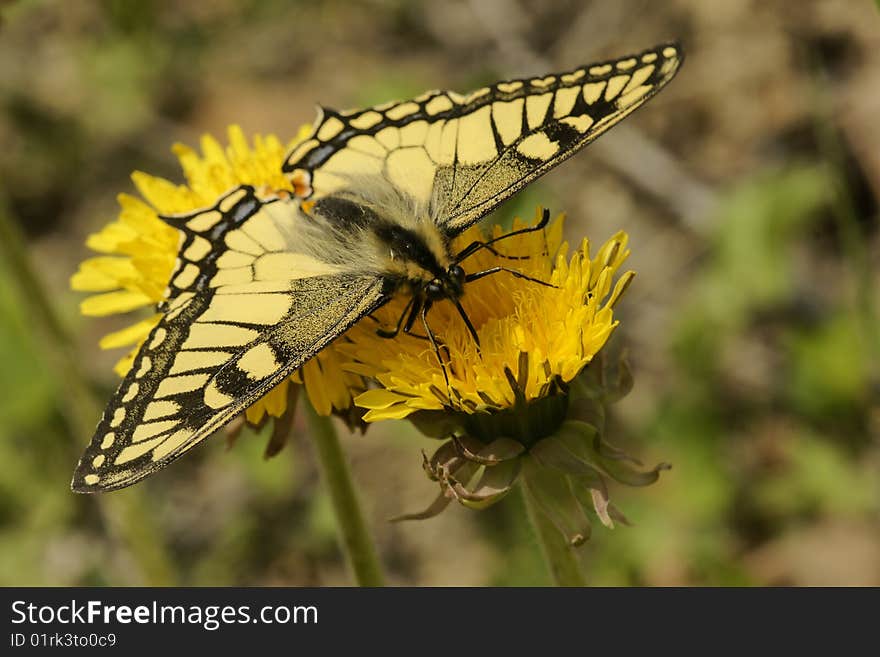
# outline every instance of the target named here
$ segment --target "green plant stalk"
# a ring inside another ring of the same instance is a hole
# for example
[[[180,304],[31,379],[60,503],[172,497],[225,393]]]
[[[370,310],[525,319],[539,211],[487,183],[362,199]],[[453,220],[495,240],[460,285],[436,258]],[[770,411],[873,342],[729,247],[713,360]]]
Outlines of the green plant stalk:
[[[316,449],[324,484],[330,495],[338,529],[339,542],[349,568],[357,585],[377,587],[384,585],[384,578],[377,554],[362,513],[347,461],[331,418],[318,415],[308,402],[304,402],[312,439]]]
[[[101,516],[109,531],[115,538],[117,544],[123,546],[134,559],[140,572],[137,583],[152,586],[177,586],[179,581],[176,569],[159,532],[153,513],[140,488],[130,488],[125,490],[106,494],[98,500]]]
[[[827,96],[822,93],[823,88],[816,84],[813,89],[814,103],[814,129],[820,149],[832,171],[833,187],[830,191],[831,206],[842,248],[853,277],[853,308],[868,349],[871,353],[872,373],[875,377],[879,375],[878,364],[880,360],[880,320],[875,304],[874,275],[866,239],[862,234],[852,196],[844,178],[845,157],[840,140],[833,128],[832,113]]]
[[[59,397],[60,409],[69,429],[67,450],[71,453],[71,472],[80,448],[78,437],[85,439],[93,433],[100,410],[87,379],[75,355],[74,343],[51,302],[44,286],[30,260],[23,235],[9,212],[5,199],[0,198],[0,255],[11,273],[20,301],[34,320],[36,330],[42,334],[41,344],[47,361],[56,372],[62,373],[65,382],[64,391]],[[91,497],[96,502],[109,534],[114,536],[118,545],[128,553],[140,572],[130,583],[158,586],[174,585],[176,581],[175,572],[152,516],[139,490],[130,490],[122,493]]]
[[[874,304],[874,275],[871,268],[870,257],[865,239],[860,228],[850,193],[843,178],[843,155],[839,144],[829,129],[824,126],[820,128],[821,145],[834,169],[833,174],[834,188],[832,192],[832,210],[843,249],[854,279],[854,294],[853,304],[868,346],[873,355],[872,361],[875,365],[880,362],[880,329],[878,323],[877,311]]]
[[[561,587],[583,587],[587,585],[575,548],[568,544],[564,536],[543,513],[538,510],[537,504],[526,482],[522,481],[520,486],[528,518],[540,545],[545,564],[555,585]]]

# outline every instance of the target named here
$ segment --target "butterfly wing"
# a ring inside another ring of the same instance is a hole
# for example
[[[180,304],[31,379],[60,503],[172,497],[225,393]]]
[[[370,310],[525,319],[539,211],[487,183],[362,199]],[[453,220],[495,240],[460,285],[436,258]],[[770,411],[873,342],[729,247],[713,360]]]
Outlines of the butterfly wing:
[[[414,99],[343,113],[322,109],[311,136],[291,151],[282,169],[294,178],[305,178],[305,194],[326,195],[345,187],[354,186],[365,176],[382,175],[414,198],[435,209],[434,214],[450,236],[458,234],[524,186],[585,146],[647,101],[672,79],[684,58],[677,45],[663,45],[639,54],[546,77],[502,82],[462,96],[453,92],[431,91]]]
[[[130,485],[171,462],[249,406],[344,331],[383,302],[380,278],[346,272],[308,255],[290,250],[290,234],[297,217],[294,205],[282,202],[264,203],[257,198],[252,187],[242,186],[220,199],[213,208],[184,216],[165,218],[183,232],[179,261],[169,284],[166,312],[140,348],[131,368],[111,400],[75,472],[71,487],[80,493],[110,490]]]

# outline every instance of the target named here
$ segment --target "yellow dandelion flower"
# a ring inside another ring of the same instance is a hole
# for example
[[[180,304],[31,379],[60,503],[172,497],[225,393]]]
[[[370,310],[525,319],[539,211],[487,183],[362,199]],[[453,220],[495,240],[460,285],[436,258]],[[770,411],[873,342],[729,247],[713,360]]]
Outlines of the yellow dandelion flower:
[[[352,360],[351,370],[377,380],[382,386],[359,395],[354,402],[367,410],[364,420],[400,419],[420,410],[440,410],[485,413],[513,407],[517,397],[504,375],[509,369],[522,385],[521,393],[527,402],[546,396],[553,385],[572,381],[606,343],[617,324],[613,316],[613,306],[635,275],[628,270],[614,283],[613,278],[629,255],[627,234],[620,232],[610,239],[591,257],[587,239],[568,259],[568,245],[562,241],[563,216],[557,219],[543,232],[525,233],[502,241],[504,253],[521,260],[504,260],[483,249],[465,262],[469,273],[505,265],[531,277],[531,281],[503,271],[468,283],[463,304],[480,340],[478,347],[453,304],[437,304],[429,315],[431,331],[442,338],[446,372],[426,340],[402,334],[394,341],[377,339],[372,325],[363,322],[349,332],[347,341],[336,348]],[[375,317],[384,323],[395,325],[406,301],[402,300],[384,307]],[[484,239],[479,227],[472,227],[458,239],[461,246]],[[493,238],[501,237],[502,229],[495,225]],[[514,231],[527,227],[517,219]]]
[[[277,190],[291,190],[290,183],[280,170],[284,157],[291,147],[309,133],[311,127],[303,126],[294,140],[285,145],[275,136],[257,136],[250,145],[239,126],[229,126],[227,147],[209,135],[202,137],[199,152],[183,144],[173,145],[173,151],[180,161],[187,182],[183,186],[142,172],[135,172],[131,178],[144,200],[125,194],[119,195],[120,213],[117,219],[87,239],[87,246],[102,255],[85,260],[70,280],[73,290],[95,293],[82,301],[80,310],[84,315],[103,316],[156,307],[162,300],[177,257],[180,237],[178,231],[161,220],[158,215],[188,212],[212,205],[220,195],[241,184],[249,184],[269,194]],[[347,411],[351,406],[352,393],[364,389],[361,377],[342,370],[339,356],[326,349],[291,378],[295,383],[304,383],[310,400],[319,414],[328,415],[334,411]],[[121,377],[127,372],[140,346],[161,317],[161,313],[154,313],[129,326],[103,337],[99,343],[102,349],[130,348],[129,353],[117,363],[114,369]],[[281,417],[287,409],[289,385],[285,382],[246,410],[246,419],[253,424],[259,424],[267,417]]]
[[[619,272],[629,255],[627,233],[618,232],[593,253],[586,239],[569,256],[569,246],[562,239],[562,215],[543,230],[512,234],[495,244],[500,254],[482,249],[463,263],[470,274],[508,268],[470,281],[461,302],[476,334],[476,340],[453,303],[434,305],[428,318],[430,331],[443,343],[436,348],[422,336],[400,334],[392,341],[376,336],[376,323],[360,322],[334,348],[349,360],[344,369],[378,382],[378,386],[357,396],[354,403],[366,409],[365,421],[408,418],[427,435],[446,441],[423,464],[429,477],[440,484],[440,494],[426,510],[397,519],[423,519],[438,514],[453,500],[478,510],[499,501],[521,480],[531,506],[561,532],[573,546],[583,543],[590,534],[589,512],[609,527],[627,520],[609,500],[607,480],[641,487],[656,480],[665,463],[645,472],[632,467],[639,464],[602,439],[605,405],[626,394],[631,381],[625,361],[614,362],[600,357],[617,324],[613,308],[635,276],[632,271]],[[406,298],[390,303],[375,314],[376,321],[394,327],[406,309]],[[462,234],[452,251],[486,239],[478,226]],[[516,220],[511,234],[527,227]],[[495,225],[492,239],[505,234]]]

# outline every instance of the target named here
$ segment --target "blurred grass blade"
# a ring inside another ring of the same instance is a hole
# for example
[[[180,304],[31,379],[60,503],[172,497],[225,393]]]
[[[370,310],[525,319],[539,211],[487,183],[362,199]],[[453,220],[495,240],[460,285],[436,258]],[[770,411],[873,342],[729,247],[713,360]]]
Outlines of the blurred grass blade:
[[[72,469],[80,449],[79,438],[85,440],[93,432],[100,410],[75,354],[73,341],[56,313],[37,271],[30,260],[23,235],[12,217],[5,198],[0,197],[0,255],[11,273],[12,283],[17,289],[18,302],[27,309],[26,316],[34,318],[34,330],[46,361],[64,380],[63,390],[57,400],[68,427],[68,444],[58,447],[68,452]],[[124,493],[86,498],[98,505],[109,533],[116,536],[118,548],[128,552],[132,562],[138,565],[140,572],[130,583],[166,586],[175,584],[174,569],[159,531],[139,490],[133,489]],[[66,480],[58,485],[68,486]]]

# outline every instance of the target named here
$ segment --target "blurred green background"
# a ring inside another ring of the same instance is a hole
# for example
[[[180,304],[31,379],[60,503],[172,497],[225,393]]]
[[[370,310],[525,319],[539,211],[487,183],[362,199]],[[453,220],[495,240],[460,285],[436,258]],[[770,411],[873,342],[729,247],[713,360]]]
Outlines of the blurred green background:
[[[569,213],[568,237],[602,241],[621,228],[630,233],[636,279],[618,308],[636,382],[633,393],[613,408],[608,438],[650,463],[669,460],[675,467],[649,489],[611,491],[635,527],[598,528],[581,552],[590,583],[609,585],[880,585],[880,330],[878,326],[878,195],[880,180],[880,13],[870,0],[703,0],[527,3],[522,0],[371,2],[30,0],[0,3],[0,206],[7,245],[21,237],[39,280],[22,280],[20,263],[7,256],[0,265],[0,584],[341,585],[349,582],[302,418],[297,419],[298,438],[274,460],[262,460],[265,437],[246,432],[229,451],[221,435],[137,487],[100,498],[73,495],[67,487],[73,467],[116,380],[110,368],[119,354],[98,351],[98,337],[128,324],[127,318],[87,319],[77,316],[81,296],[68,291],[68,278],[87,253],[83,238],[115,217],[117,192],[135,192],[128,176],[134,168],[181,181],[171,143],[195,144],[204,131],[223,139],[229,123],[287,139],[312,118],[315,102],[346,108],[440,88],[463,90],[501,78],[560,70],[679,38],[688,58],[678,78],[645,108],[499,212],[530,217],[538,203]],[[386,423],[344,440],[390,583],[405,585],[518,585],[550,583],[517,496],[481,513],[456,506],[426,522],[390,524],[386,518],[422,508],[436,493],[421,469],[420,449],[432,447],[406,423]],[[54,328],[39,308],[43,288],[61,321]]]

